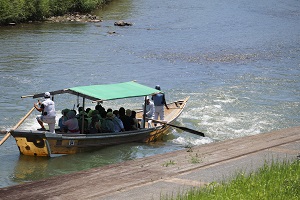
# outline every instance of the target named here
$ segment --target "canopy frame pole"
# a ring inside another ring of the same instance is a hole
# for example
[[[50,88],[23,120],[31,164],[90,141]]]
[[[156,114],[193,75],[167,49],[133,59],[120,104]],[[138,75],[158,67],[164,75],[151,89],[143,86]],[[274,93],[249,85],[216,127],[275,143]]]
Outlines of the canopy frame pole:
[[[147,96],[145,96],[144,99],[143,114],[143,122],[142,127],[147,128],[145,127],[146,123],[146,108],[147,100]]]
[[[85,106],[85,97],[83,97],[83,104],[82,108],[83,106],[82,117],[82,123],[81,121],[82,125],[82,128],[81,133],[84,134],[84,126],[85,118],[84,120]],[[80,113],[79,114],[80,116]]]

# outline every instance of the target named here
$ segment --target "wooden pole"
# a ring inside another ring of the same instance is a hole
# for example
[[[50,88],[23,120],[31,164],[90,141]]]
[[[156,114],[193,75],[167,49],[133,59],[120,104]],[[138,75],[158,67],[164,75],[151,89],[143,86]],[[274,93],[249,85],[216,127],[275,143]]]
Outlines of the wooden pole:
[[[172,127],[174,127],[185,131],[188,132],[198,135],[203,136],[201,137],[205,137],[205,134],[199,131],[194,130],[189,128],[175,125],[159,120],[156,120],[152,119],[152,121],[163,124],[168,125]]]
[[[0,146],[9,138],[11,134],[10,132],[13,131],[19,127],[24,121],[35,109],[35,107],[33,107],[15,126],[9,131],[8,131],[4,137],[0,142]]]

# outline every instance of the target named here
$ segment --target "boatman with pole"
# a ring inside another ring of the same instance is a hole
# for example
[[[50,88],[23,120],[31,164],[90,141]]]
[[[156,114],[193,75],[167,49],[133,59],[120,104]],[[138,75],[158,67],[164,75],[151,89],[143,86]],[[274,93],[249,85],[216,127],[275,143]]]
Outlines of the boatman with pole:
[[[49,92],[45,92],[44,96],[45,100],[42,102],[38,101],[38,104],[34,104],[35,109],[42,113],[41,115],[37,116],[37,118],[36,118],[41,127],[41,128],[37,130],[44,131],[46,130],[43,123],[47,123],[49,127],[49,131],[52,133],[55,133],[55,127],[56,117],[55,104],[53,100],[51,100]]]

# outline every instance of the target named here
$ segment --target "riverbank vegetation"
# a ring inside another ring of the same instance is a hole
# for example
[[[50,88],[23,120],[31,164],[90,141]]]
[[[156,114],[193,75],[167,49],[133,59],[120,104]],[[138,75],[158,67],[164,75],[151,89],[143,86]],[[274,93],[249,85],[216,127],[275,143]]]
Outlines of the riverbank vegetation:
[[[222,184],[213,183],[205,187],[193,189],[183,194],[178,194],[177,196],[167,197],[163,197],[160,199],[185,200],[199,200],[203,199],[207,200],[224,199],[252,199],[269,200],[267,199],[278,200],[286,199],[293,200],[298,200],[300,196],[300,161],[298,160],[292,162],[275,162],[271,164],[265,164],[262,168],[255,172],[248,175],[240,174],[233,180],[227,183],[220,183]]]
[[[3,25],[19,23],[23,22],[36,21],[41,21],[51,16],[60,16],[69,13],[73,13],[77,12],[82,13],[89,13],[97,8],[112,0],[0,0],[0,24]]]

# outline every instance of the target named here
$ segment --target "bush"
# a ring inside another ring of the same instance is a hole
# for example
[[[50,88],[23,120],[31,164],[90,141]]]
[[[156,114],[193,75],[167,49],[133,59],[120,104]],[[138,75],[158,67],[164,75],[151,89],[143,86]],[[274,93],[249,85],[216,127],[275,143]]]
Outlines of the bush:
[[[51,16],[58,16],[63,15],[69,12],[73,12],[88,13],[107,2],[109,0],[0,0],[0,24],[17,23],[21,22],[34,21],[39,21]]]

